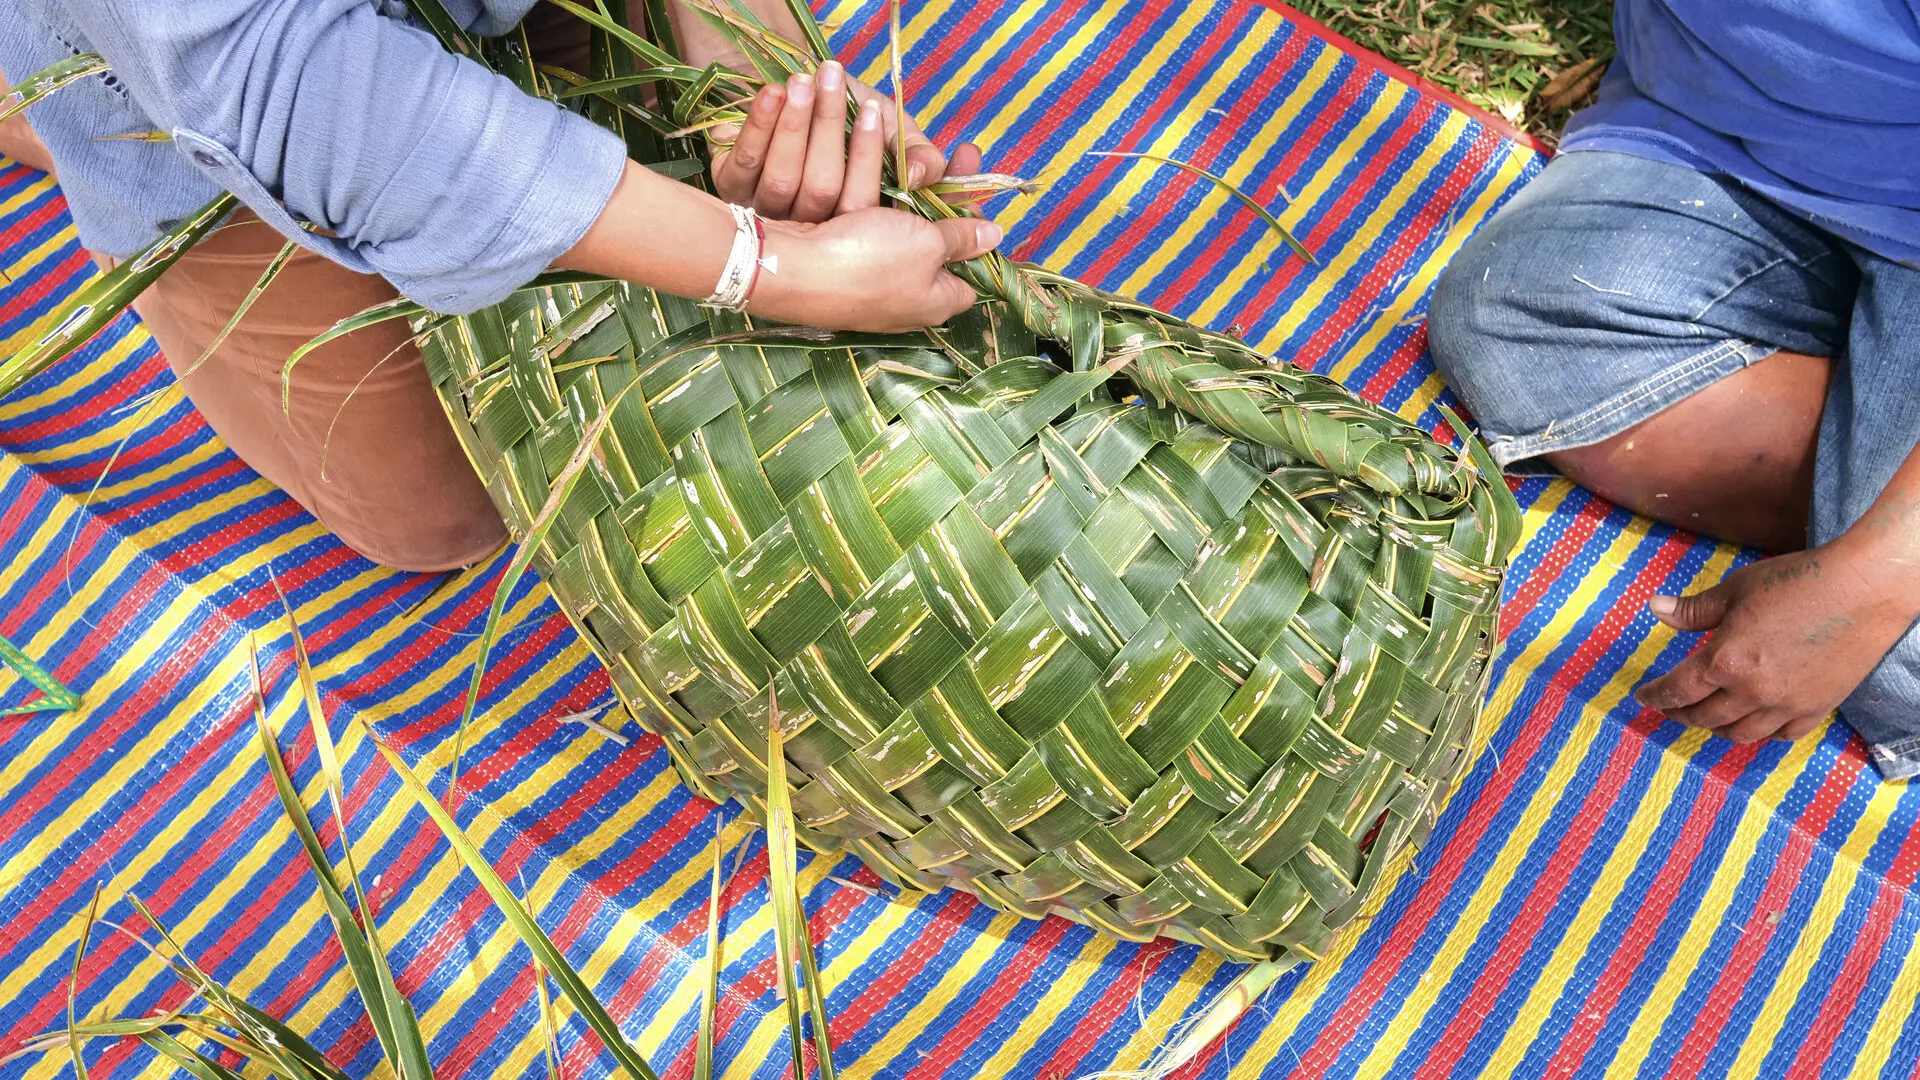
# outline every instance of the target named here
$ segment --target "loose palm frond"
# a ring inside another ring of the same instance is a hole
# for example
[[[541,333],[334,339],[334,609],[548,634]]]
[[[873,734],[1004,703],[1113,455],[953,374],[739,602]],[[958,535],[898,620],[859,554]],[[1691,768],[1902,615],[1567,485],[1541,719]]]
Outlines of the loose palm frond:
[[[82,79],[110,71],[110,66],[99,54],[83,53],[67,57],[29,76],[10,87],[8,95],[0,98],[0,122],[8,119],[53,93]]]
[[[567,999],[589,1024],[631,1080],[657,1080],[657,1076],[623,1034],[615,1020],[593,994],[591,987],[540,928],[532,913],[510,889],[446,809],[398,754],[383,744],[356,718],[377,750],[399,776],[403,786],[433,821],[464,865],[473,873],[512,929],[558,983]]]
[[[135,299],[239,204],[232,195],[221,195],[168,231],[141,252],[92,279],[42,321],[32,346],[0,362],[0,398],[10,395],[24,383],[86,343],[129,308]]]

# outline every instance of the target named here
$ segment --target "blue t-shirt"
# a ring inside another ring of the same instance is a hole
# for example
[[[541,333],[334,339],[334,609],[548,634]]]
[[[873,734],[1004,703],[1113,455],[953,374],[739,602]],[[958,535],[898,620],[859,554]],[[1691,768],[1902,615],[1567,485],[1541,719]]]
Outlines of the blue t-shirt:
[[[1597,102],[1571,119],[1561,150],[1606,149],[1726,174],[1835,234],[1890,259],[1920,268],[1920,0],[1616,0],[1617,58],[1603,82]]]

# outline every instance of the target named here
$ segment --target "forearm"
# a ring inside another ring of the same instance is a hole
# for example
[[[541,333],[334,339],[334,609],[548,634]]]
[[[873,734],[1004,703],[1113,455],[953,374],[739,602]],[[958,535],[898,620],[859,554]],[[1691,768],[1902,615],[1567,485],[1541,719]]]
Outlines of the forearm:
[[[670,180],[630,160],[610,200],[583,238],[557,261],[563,267],[622,279],[682,296],[698,298],[711,293],[727,260],[735,232],[732,216],[719,200],[691,186]]]
[[[1866,577],[1886,601],[1911,616],[1920,616],[1920,447],[1910,453],[1877,498],[1860,519],[1827,546],[1847,555],[1856,572]]]

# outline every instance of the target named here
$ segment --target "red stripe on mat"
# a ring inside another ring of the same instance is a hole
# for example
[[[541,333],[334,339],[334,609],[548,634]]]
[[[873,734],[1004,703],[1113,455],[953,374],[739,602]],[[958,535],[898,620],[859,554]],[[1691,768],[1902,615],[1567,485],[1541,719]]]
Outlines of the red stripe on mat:
[[[1831,1059],[1837,1041],[1853,1011],[1906,902],[1906,890],[1911,887],[1920,868],[1920,827],[1907,834],[1841,969],[1825,993],[1821,1009],[1804,1037],[1799,1055],[1788,1072],[1788,1076],[1817,1075],[1825,1062]]]
[[[1256,4],[1279,14],[1290,22],[1322,39],[1331,46],[1349,54],[1366,67],[1412,87],[1423,95],[1447,104],[1452,108],[1467,114],[1504,137],[1543,153],[1551,153],[1552,149],[1501,117],[1355,43],[1279,0],[1251,0]]]
[[[1779,914],[1785,911],[1819,842],[1819,836],[1831,821],[1867,763],[1861,753],[1843,753],[1799,818],[1789,825],[1789,835],[1766,886],[1705,1001],[1695,1014],[1693,1026],[1665,1073],[1668,1078],[1699,1075],[1709,1052],[1713,1050],[1775,932]]]
[[[1753,758],[1753,747],[1734,747],[1708,770],[1698,796],[1689,807],[1687,819],[1630,923],[1608,950],[1608,963],[1585,998],[1581,1010],[1569,1026],[1543,1076],[1572,1076],[1585,1062],[1623,994],[1631,985],[1661,926],[1672,913],[1677,894],[1694,868],[1735,780]],[[1629,724],[1627,730],[1642,733],[1661,722],[1654,714],[1644,713]]]

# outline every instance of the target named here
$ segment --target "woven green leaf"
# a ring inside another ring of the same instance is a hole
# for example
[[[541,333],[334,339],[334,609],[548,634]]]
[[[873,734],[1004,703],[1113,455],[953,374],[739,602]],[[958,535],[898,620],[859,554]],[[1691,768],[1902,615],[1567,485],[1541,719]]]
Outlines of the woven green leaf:
[[[1423,839],[1465,765],[1485,687],[1503,569],[1518,528],[1511,497],[1476,445],[1459,452],[1329,380],[1267,359],[1236,340],[995,254],[957,268],[983,301],[943,329],[907,336],[839,334],[765,326],[636,287],[562,282],[430,329],[424,350],[455,428],[517,536],[536,532],[531,559],[607,666],[628,710],[659,735],[692,788],[765,810],[771,700],[779,700],[786,790],[799,839],[820,852],[850,851],[903,887],[964,886],[992,905],[1033,917],[1057,910],[1134,941],[1169,932],[1241,960],[1320,956],[1392,866]],[[716,115],[726,92],[710,80],[682,91],[682,115]],[[931,217],[953,212],[918,192],[902,204]]]

